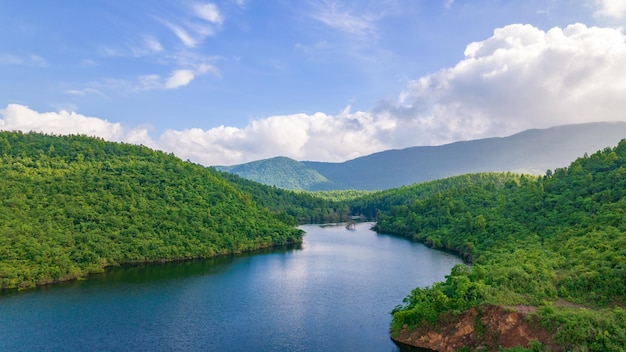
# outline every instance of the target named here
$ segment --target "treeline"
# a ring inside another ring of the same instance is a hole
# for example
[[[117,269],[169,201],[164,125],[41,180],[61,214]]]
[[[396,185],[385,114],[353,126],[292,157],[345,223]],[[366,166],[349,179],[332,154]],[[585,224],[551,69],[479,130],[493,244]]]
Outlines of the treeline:
[[[501,179],[484,179],[480,182],[462,184],[443,190],[437,181],[427,186],[438,190],[404,200],[404,204],[378,214],[377,231],[405,236],[425,243],[433,247],[455,251],[474,264],[470,269],[455,268],[446,281],[426,288],[417,288],[394,310],[392,329],[396,332],[404,326],[414,327],[426,323],[434,323],[440,314],[446,312],[460,312],[472,306],[485,303],[503,305],[529,304],[539,307],[535,316],[538,322],[552,331],[564,350],[593,351],[622,351],[626,350],[626,196],[626,140],[618,145],[578,159],[566,168],[561,168],[540,177],[506,175]]]
[[[368,191],[343,191],[356,196],[338,199],[348,204],[352,214],[358,215],[362,214],[367,218],[371,220],[376,220],[379,212],[385,213],[393,207],[398,205],[411,203],[415,200],[425,198],[447,190],[463,188],[475,185],[489,184],[495,187],[501,187],[507,182],[516,180],[520,175],[509,173],[479,173],[454,176],[443,179],[410,185],[376,192]],[[331,197],[334,192],[343,192],[341,191],[329,191]]]
[[[296,219],[297,223],[302,224],[310,224],[335,223],[349,221],[351,212],[347,199],[351,199],[355,192],[339,191],[324,191],[323,193],[303,191],[297,191],[287,190],[271,186],[264,185],[227,172],[222,172],[221,176],[228,180],[247,193],[251,195],[252,199],[260,205],[269,209],[275,212],[285,213]]]
[[[209,257],[302,241],[302,231],[294,227],[296,221],[285,213],[269,211],[253,201],[251,196],[214,171],[176,158],[172,155],[129,144],[105,142],[101,139],[82,136],[57,137],[33,133],[0,132],[0,266],[0,289],[21,288],[82,277],[90,273],[101,271],[108,266],[130,263]]]
[[[473,266],[455,268],[444,282],[414,290],[394,312],[392,330],[436,322],[441,313],[457,313],[479,304],[517,305],[528,304],[537,306],[536,320],[551,330],[567,350],[626,351],[626,142],[581,158],[570,165],[540,177],[495,173],[465,175],[380,192],[334,191],[321,193],[297,192],[270,187],[197,165],[149,148],[82,136],[50,136],[34,133],[0,132],[0,289],[19,288],[78,278],[117,264],[207,257],[302,241],[302,232],[293,226],[299,223],[323,223],[349,221],[351,216],[363,215],[367,220],[377,220],[376,230],[417,240],[435,248],[455,251]],[[582,305],[585,309],[556,306],[554,302]]]
[[[299,224],[320,223],[333,223],[349,221],[353,216],[359,216],[366,221],[376,221],[379,212],[386,212],[396,205],[409,203],[416,199],[426,197],[442,191],[489,183],[496,187],[502,187],[508,182],[517,182],[519,175],[510,173],[486,173],[462,175],[434,181],[381,191],[347,190],[315,191],[308,191],[288,190],[258,183],[224,171],[222,176],[252,196],[253,200],[259,204],[275,212],[284,212],[294,217]]]

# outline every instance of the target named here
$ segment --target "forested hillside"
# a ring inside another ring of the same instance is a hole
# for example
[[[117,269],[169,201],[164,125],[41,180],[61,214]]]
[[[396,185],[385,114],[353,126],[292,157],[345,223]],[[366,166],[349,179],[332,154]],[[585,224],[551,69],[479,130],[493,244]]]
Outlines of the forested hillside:
[[[404,327],[412,328],[436,323],[443,312],[455,314],[480,304],[537,306],[537,311],[532,316],[535,322],[553,333],[557,343],[563,350],[592,351],[626,351],[626,198],[626,140],[618,145],[578,159],[566,168],[559,168],[541,177],[520,176],[508,179],[504,184],[495,180],[482,183],[470,183],[408,200],[378,217],[377,231],[405,236],[425,243],[433,247],[456,251],[473,264],[471,269],[456,268],[446,281],[427,288],[416,288],[394,312],[392,325],[395,335]]]
[[[432,247],[455,251],[472,264],[471,268],[457,266],[444,282],[425,288],[416,288],[394,312],[392,324],[393,332],[436,324],[443,315],[457,315],[472,307],[490,305],[513,307],[518,305],[533,306],[529,321],[550,331],[562,349],[582,351],[626,351],[626,146],[626,142],[577,159],[568,167],[549,171],[542,177],[502,173],[483,173],[460,176],[378,192],[337,191],[317,195],[305,192],[294,192],[267,186],[181,160],[171,155],[141,147],[81,136],[58,137],[32,133],[0,132],[0,289],[19,288],[78,278],[119,264],[208,257],[301,241],[303,233],[294,227],[295,223],[348,221],[350,215],[363,215],[370,220],[377,218],[376,230],[421,241]]]
[[[425,198],[444,191],[478,185],[483,185],[488,184],[494,187],[501,187],[507,182],[519,180],[520,175],[511,173],[477,173],[475,174],[468,174],[432,181],[375,192],[368,192],[354,198],[342,201],[348,204],[351,213],[355,215],[363,215],[368,219],[375,220],[380,212],[384,213],[389,211],[393,207],[398,205],[410,203],[417,199]],[[327,191],[326,193],[330,194],[343,191]]]
[[[309,168],[301,162],[285,157],[275,157],[275,158],[260,160],[233,166],[216,166],[216,170],[232,173],[253,181],[267,185],[292,190],[308,190],[313,191],[334,189],[338,188],[333,183],[314,169]]]
[[[108,266],[128,263],[175,260],[206,257],[301,241],[302,232],[294,227],[295,221],[289,215],[272,212],[256,204],[249,195],[222,177],[216,171],[183,161],[171,155],[138,146],[107,142],[100,139],[78,136],[59,137],[30,133],[0,132],[0,141],[0,289],[20,288],[83,277],[87,274],[101,271]]]
[[[314,192],[292,191],[269,186],[252,181],[227,172],[223,172],[222,176],[243,190],[251,195],[252,199],[260,205],[269,209],[275,212],[288,214],[294,218],[299,224],[322,223],[334,223],[343,222],[349,220],[350,214],[350,210],[346,198],[341,196],[347,191]],[[352,199],[358,196],[349,198]]]

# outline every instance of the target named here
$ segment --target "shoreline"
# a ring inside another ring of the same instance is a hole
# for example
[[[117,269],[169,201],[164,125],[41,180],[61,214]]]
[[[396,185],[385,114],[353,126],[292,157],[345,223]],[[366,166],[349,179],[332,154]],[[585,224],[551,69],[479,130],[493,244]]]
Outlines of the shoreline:
[[[232,251],[224,253],[219,253],[209,256],[201,256],[185,257],[166,259],[160,259],[141,261],[134,261],[122,262],[115,264],[109,264],[98,269],[102,270],[88,272],[83,275],[47,281],[40,281],[31,286],[7,288],[0,288],[0,300],[4,294],[21,292],[25,292],[48,286],[52,286],[68,282],[88,280],[90,276],[104,273],[108,270],[118,268],[134,267],[143,265],[162,264],[193,261],[206,260],[222,257],[234,256],[266,251],[280,248],[293,247],[297,249],[302,246],[304,233],[298,241],[294,241],[289,243],[276,244],[243,251]]]

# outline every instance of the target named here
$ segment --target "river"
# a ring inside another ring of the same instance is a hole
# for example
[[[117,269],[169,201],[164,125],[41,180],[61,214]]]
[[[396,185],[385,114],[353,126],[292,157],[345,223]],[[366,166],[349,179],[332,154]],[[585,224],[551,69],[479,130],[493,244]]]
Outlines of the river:
[[[354,231],[341,227],[301,226],[307,233],[301,246],[208,260],[146,265],[113,269],[85,280],[66,283],[20,292],[3,293],[0,297],[0,351],[399,351],[389,338],[390,311],[415,287],[428,285],[441,280],[460,259],[456,257],[401,238],[377,234],[369,229],[370,224],[359,224]]]

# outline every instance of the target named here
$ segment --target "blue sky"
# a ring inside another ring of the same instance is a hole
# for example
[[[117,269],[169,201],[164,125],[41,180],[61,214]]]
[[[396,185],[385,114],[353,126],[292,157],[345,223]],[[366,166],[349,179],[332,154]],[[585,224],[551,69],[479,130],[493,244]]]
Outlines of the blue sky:
[[[341,161],[382,150],[512,134],[528,128],[543,128],[566,123],[625,120],[626,54],[624,31],[626,0],[471,0],[406,0],[354,1],[325,0],[121,1],[99,0],[32,1],[0,1],[0,129],[56,133],[82,133],[119,141],[144,144],[207,165],[232,164],[281,155],[301,160]]]

